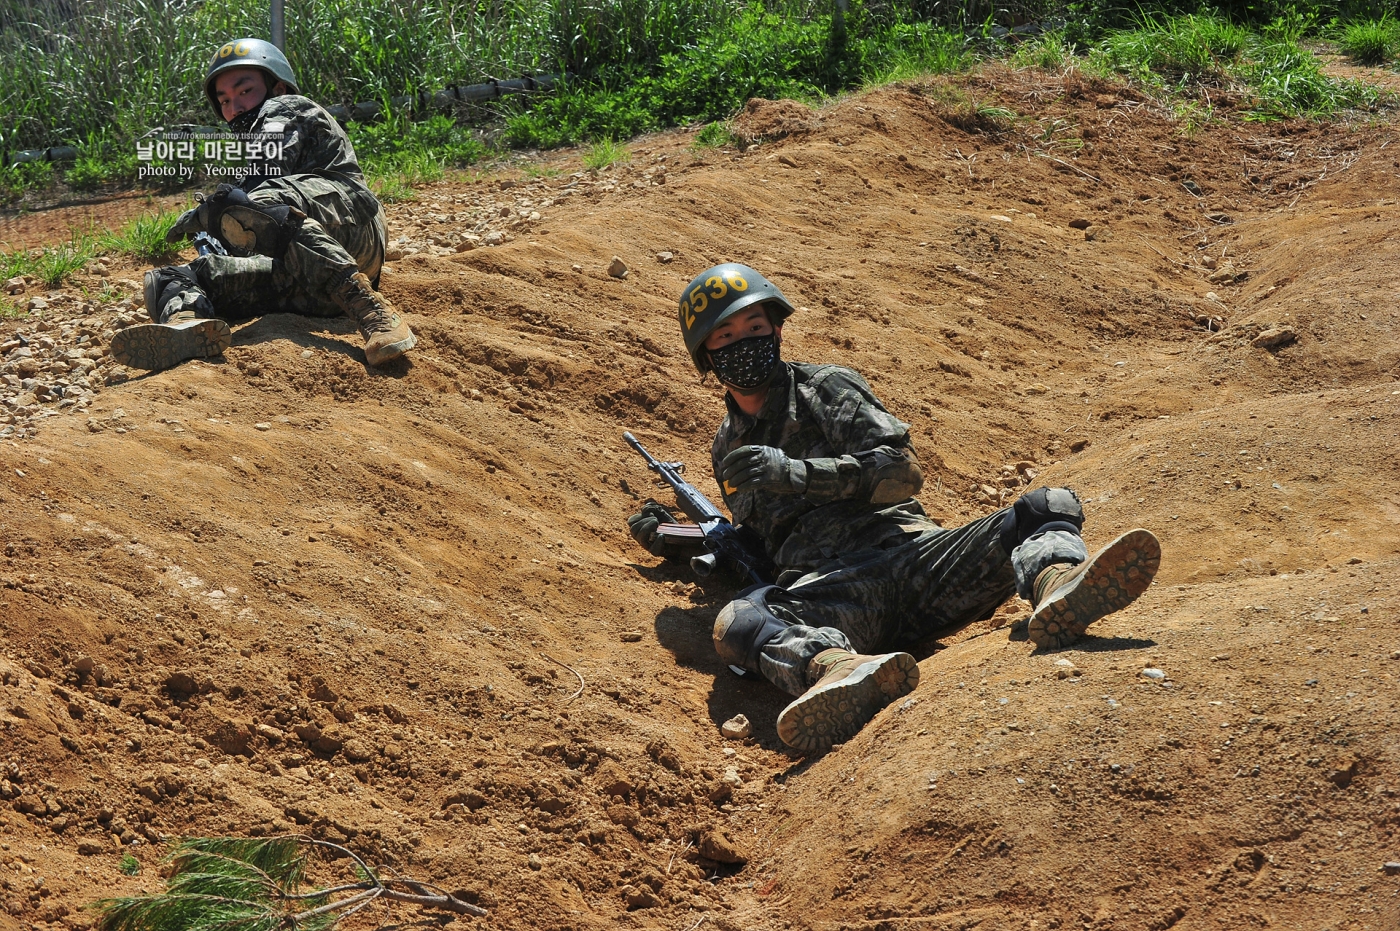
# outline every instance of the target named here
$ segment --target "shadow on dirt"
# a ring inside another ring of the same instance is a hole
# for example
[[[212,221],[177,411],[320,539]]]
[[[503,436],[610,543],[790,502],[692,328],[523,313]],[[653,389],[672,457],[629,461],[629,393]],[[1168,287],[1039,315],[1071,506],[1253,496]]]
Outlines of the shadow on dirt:
[[[714,680],[707,702],[710,718],[717,727],[737,714],[744,714],[753,725],[753,739],[766,749],[782,752],[786,749],[776,736],[776,717],[791,698],[757,676],[738,677],[715,654],[711,633],[716,607],[703,606],[692,608],[666,607],[656,615],[654,627],[658,642],[672,653],[677,663],[713,676]]]
[[[368,367],[362,348],[337,337],[350,336],[358,340],[358,329],[348,318],[328,317],[311,317],[294,314],[274,313],[255,318],[248,322],[234,322],[233,345],[238,347],[269,343],[282,338],[308,350],[319,350],[345,356],[366,367],[370,375],[403,378],[412,368],[411,358],[406,355],[378,367]]]

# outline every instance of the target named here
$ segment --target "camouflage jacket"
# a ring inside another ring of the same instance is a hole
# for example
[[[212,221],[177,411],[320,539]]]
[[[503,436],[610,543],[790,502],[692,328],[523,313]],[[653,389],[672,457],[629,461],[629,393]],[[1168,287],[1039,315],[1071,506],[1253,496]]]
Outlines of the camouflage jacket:
[[[326,110],[307,97],[289,94],[269,98],[263,102],[247,133],[264,136],[276,146],[273,157],[248,160],[250,173],[239,181],[238,186],[250,193],[268,178],[310,174],[360,190],[368,190],[349,138],[344,130]]]
[[[723,495],[734,521],[759,533],[779,569],[810,570],[829,561],[889,546],[932,525],[913,496],[921,489],[923,480],[906,424],[889,414],[860,375],[844,366],[785,363],[757,417],[746,415],[726,393],[728,412],[713,441],[712,462],[717,476],[720,462],[731,451],[746,444],[781,448],[789,457],[807,462],[809,483],[804,494],[781,494],[762,489]]]

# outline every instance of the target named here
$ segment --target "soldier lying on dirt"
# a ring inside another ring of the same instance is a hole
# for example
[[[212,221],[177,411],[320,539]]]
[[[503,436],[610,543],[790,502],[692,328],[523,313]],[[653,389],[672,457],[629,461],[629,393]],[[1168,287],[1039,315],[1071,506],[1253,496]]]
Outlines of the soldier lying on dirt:
[[[204,254],[187,265],[162,267],[145,273],[145,306],[154,324],[128,328],[115,335],[110,348],[116,361],[135,368],[164,369],[190,358],[220,355],[232,343],[228,322],[275,311],[327,317],[344,314],[355,320],[364,336],[367,363],[375,367],[400,356],[415,344],[414,335],[376,288],[386,243],[386,218],[380,203],[367,187],[347,135],[325,110],[300,94],[288,60],[274,45],[254,38],[226,43],[216,52],[203,84],[207,99],[235,133],[248,134],[241,151],[264,154],[236,186],[220,185],[216,193],[180,217],[167,237],[172,244],[205,230],[221,242],[229,255]]]
[[[955,529],[940,528],[914,498],[924,482],[906,424],[889,414],[860,375],[846,367],[786,362],[780,359],[781,327],[793,308],[776,286],[747,265],[723,264],[703,272],[690,283],[678,304],[682,336],[699,372],[714,371],[724,388],[727,413],[712,443],[713,470],[734,521],[760,535],[776,567],[778,584],[750,586],[718,613],[712,635],[722,661],[759,675],[796,697],[777,718],[778,734],[785,743],[800,750],[822,749],[852,737],[885,705],[916,688],[920,670],[910,653],[889,651],[991,616],[1014,592],[1035,605],[1027,635],[1040,648],[1058,648],[1078,640],[1090,623],[1127,605],[1145,591],[1159,566],[1160,546],[1152,532],[1129,530],[1090,559],[1080,534],[1085,515],[1073,491],[1038,487],[1008,507]],[[663,506],[650,502],[628,521],[634,538],[656,555],[685,556],[657,527],[673,518]]]

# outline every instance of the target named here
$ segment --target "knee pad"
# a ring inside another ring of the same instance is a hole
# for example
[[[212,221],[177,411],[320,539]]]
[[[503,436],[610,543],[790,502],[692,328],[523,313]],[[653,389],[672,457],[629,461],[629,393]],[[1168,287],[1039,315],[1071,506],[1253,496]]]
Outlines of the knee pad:
[[[722,609],[716,618],[713,630],[713,638],[716,650],[722,661],[729,665],[754,673],[761,673],[759,655],[763,646],[789,626],[787,622],[776,616],[767,606],[766,595],[777,587],[769,585],[757,587],[742,593]]]
[[[1072,490],[1060,488],[1037,488],[1019,498],[1005,516],[1000,529],[1000,542],[1008,557],[1017,546],[1036,534],[1050,530],[1059,530],[1078,533],[1083,529],[1084,515],[1082,506]]]
[[[234,257],[264,255],[279,259],[306,216],[302,212],[288,205],[265,205],[252,200],[242,189],[220,184],[214,195],[206,199],[199,208],[204,227],[218,238]]]

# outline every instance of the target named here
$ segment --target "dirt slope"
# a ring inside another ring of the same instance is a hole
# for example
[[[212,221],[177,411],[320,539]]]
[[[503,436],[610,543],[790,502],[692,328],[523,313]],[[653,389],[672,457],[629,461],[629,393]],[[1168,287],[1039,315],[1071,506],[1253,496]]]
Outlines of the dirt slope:
[[[458,923],[505,929],[1395,928],[1400,912],[1400,766],[1396,746],[1400,634],[1400,359],[1394,135],[1389,126],[1220,123],[1187,137],[1129,89],[1071,76],[992,71],[885,89],[814,114],[792,103],[754,104],[738,123],[751,149],[695,156],[684,132],[641,141],[631,165],[593,176],[513,171],[481,182],[444,184],[390,215],[402,251],[383,285],[421,334],[410,364],[371,373],[347,325],[275,315],[241,327],[226,358],[108,385],[85,410],[36,419],[37,437],[0,444],[0,793],[0,928],[86,926],[81,905],[107,893],[157,889],[162,836],[309,831],[471,896],[492,914]],[[698,384],[674,333],[673,298],[698,269],[732,258],[769,272],[801,309],[784,334],[789,357],[853,364],[912,428],[928,479],[921,501],[947,524],[986,513],[1035,483],[1070,484],[1087,502],[1091,547],[1136,524],[1162,536],[1163,572],[1147,596],[1071,650],[1042,654],[1008,632],[1026,605],[923,646],[921,688],[847,744],[812,760],[785,753],[772,730],[785,696],[725,673],[709,644],[709,622],[733,589],[657,563],[630,544],[623,519],[652,489],[622,430],[701,475],[721,406],[713,384]],[[753,739],[724,741],[717,726],[740,710],[755,722]],[[123,848],[146,864],[137,878],[116,870]],[[632,269],[621,281],[604,271],[615,255]]]

